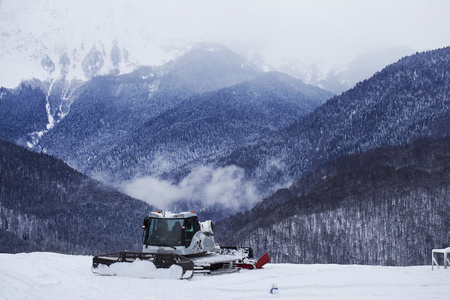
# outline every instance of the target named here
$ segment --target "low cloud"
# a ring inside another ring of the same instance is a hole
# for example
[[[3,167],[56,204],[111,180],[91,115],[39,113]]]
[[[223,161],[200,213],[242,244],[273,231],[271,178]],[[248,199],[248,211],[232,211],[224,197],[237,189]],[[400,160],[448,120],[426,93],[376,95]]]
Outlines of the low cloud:
[[[179,201],[190,201],[201,202],[205,207],[220,204],[227,208],[235,209],[244,206],[248,206],[254,203],[258,200],[258,194],[253,183],[246,179],[244,170],[236,166],[229,166],[222,168],[215,168],[207,166],[203,166],[195,169],[179,183],[174,183],[170,181],[148,176],[139,178],[125,182],[122,186],[122,190],[129,195],[147,202],[148,203],[164,209],[169,208],[173,204]]]

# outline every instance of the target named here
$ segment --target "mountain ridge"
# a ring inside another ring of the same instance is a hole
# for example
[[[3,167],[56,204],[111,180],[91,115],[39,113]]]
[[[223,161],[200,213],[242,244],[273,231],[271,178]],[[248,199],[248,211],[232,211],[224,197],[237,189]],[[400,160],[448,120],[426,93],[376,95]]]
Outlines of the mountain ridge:
[[[369,79],[359,83],[356,87],[338,96],[333,97],[313,112],[301,117],[290,125],[268,136],[256,144],[238,149],[227,158],[222,159],[219,165],[236,165],[247,170],[251,177],[264,175],[263,186],[276,177],[288,183],[318,165],[342,155],[363,152],[375,147],[409,143],[418,138],[448,136],[447,125],[450,121],[449,85],[450,53],[449,47],[407,57],[377,73]],[[273,161],[277,161],[281,168],[273,167]]]
[[[332,98],[326,92],[279,73],[263,73],[242,64],[242,58],[223,48],[208,46],[195,51],[178,66],[176,61],[159,68],[146,67],[129,74],[96,77],[71,93],[69,113],[44,134],[36,149],[41,149],[61,158],[80,171],[129,191],[136,187],[132,179],[147,179],[151,182],[167,188],[166,192],[181,201],[192,201],[194,191],[204,198],[201,192],[213,187],[217,189],[221,181],[234,184],[233,197],[241,198],[242,190],[250,191],[251,199],[242,199],[251,205],[256,198],[268,196],[279,188],[288,186],[305,173],[343,155],[363,152],[376,147],[409,143],[419,138],[444,136],[448,134],[446,124],[450,123],[449,106],[449,47],[407,57],[387,67],[343,94]],[[202,54],[206,54],[220,66],[229,61],[221,71],[232,74],[240,83],[225,87],[228,83],[219,77],[212,77],[214,84],[201,82],[204,77],[185,78],[179,88],[169,83],[192,68],[192,74],[217,72],[216,65],[196,65]],[[146,190],[148,201],[170,203],[174,198],[151,194],[152,190]],[[220,194],[206,196],[205,201],[213,202]],[[52,104],[51,97],[46,96],[46,102]],[[190,86],[196,80],[199,84]]]
[[[254,248],[255,253],[261,254],[268,251],[274,262],[307,263],[367,264],[376,265],[404,265],[427,264],[431,248],[443,248],[449,237],[447,212],[450,207],[447,200],[450,189],[449,182],[450,170],[450,136],[437,139],[423,139],[408,145],[374,149],[366,152],[343,157],[325,164],[321,167],[304,175],[287,189],[280,189],[274,194],[258,203],[251,210],[234,215],[216,224],[218,241],[222,243],[248,245]]]
[[[0,237],[2,241],[0,248],[0,252],[15,253],[25,251],[52,251],[73,254],[85,254],[92,255],[99,251],[104,252],[120,251],[127,249],[139,250],[140,240],[140,228],[143,218],[154,208],[143,202],[120,193],[112,188],[91,179],[66,165],[62,160],[42,153],[36,153],[19,146],[0,140]]]

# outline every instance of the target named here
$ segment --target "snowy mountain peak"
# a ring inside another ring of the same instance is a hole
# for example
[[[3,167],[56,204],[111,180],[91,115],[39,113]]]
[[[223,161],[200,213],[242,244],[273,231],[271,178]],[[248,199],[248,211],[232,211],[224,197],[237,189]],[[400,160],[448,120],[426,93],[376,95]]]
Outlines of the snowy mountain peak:
[[[0,62],[6,72],[0,72],[0,85],[11,88],[18,86],[21,81],[34,78],[44,81],[52,81],[53,79],[86,80],[98,75],[130,73],[138,66],[145,65],[160,65],[177,57],[189,49],[188,42],[176,40],[171,40],[157,32],[157,28],[145,26],[147,23],[138,16],[133,17],[129,16],[130,12],[125,3],[105,10],[100,3],[85,3],[81,5],[77,2],[61,3],[56,1],[52,4],[31,2],[26,5],[19,5],[14,2],[0,2],[0,16],[2,20],[0,24],[0,40],[2,47],[0,54]],[[121,20],[136,20],[125,27],[121,24]],[[89,5],[90,9],[80,8],[85,5]]]

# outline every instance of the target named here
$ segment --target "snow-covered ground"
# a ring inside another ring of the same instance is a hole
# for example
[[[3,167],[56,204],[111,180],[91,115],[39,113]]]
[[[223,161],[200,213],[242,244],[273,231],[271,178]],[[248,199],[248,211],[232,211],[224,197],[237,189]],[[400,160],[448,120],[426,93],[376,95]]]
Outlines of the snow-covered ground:
[[[397,267],[364,266],[352,265],[319,265],[267,264],[263,270],[242,270],[238,273],[216,276],[195,276],[189,280],[165,279],[148,279],[125,276],[101,276],[91,273],[92,256],[73,256],[50,253],[22,253],[20,254],[0,254],[0,299],[140,299],[293,299],[385,299],[450,299],[450,269],[431,269],[431,266]],[[270,294],[273,283],[278,287],[277,293]]]

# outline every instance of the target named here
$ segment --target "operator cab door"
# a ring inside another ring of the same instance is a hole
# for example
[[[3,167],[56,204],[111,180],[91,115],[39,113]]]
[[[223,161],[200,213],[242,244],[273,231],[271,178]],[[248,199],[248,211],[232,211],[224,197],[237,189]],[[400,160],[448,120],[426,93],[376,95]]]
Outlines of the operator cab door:
[[[194,236],[196,232],[200,230],[200,224],[199,224],[197,216],[196,216],[185,219],[184,226],[184,233],[185,237],[184,239],[185,243],[185,247],[188,248],[191,244],[193,237]]]

